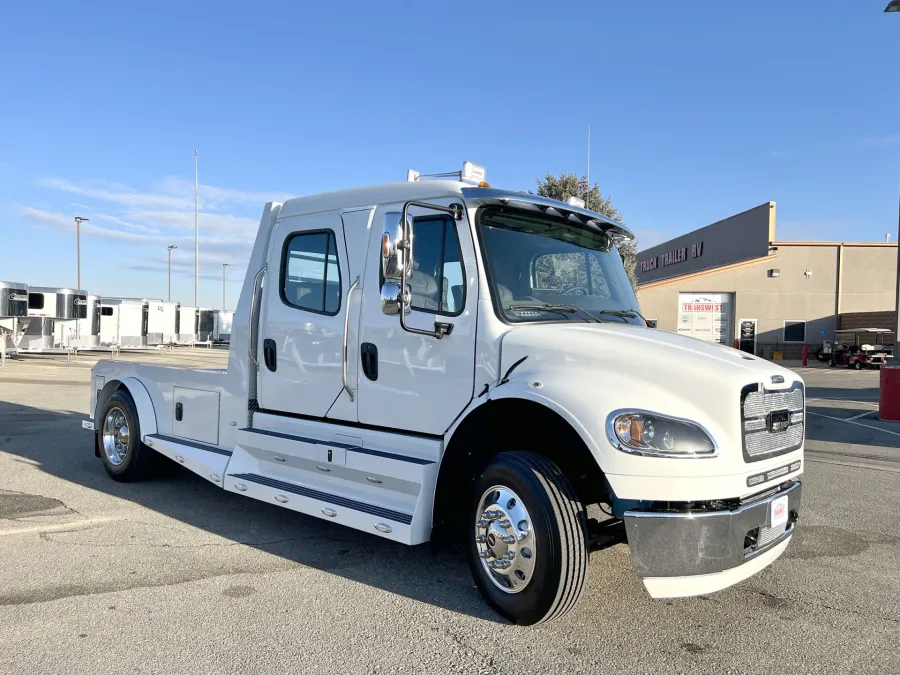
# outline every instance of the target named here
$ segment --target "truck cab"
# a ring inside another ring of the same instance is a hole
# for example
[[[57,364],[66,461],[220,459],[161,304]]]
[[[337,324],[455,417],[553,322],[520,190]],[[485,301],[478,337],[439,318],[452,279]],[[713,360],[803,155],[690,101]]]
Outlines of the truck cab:
[[[653,598],[713,593],[755,573],[782,555],[799,521],[805,406],[803,381],[791,371],[736,350],[650,329],[644,321],[615,244],[633,237],[623,225],[578,204],[489,187],[482,169],[468,162],[451,180],[429,180],[412,172],[406,182],[304,197],[266,205],[233,322],[227,370],[189,370],[123,362],[101,362],[94,368],[91,405],[97,452],[111,478],[128,481],[146,476],[160,455],[182,464],[222,489],[411,545],[432,541],[464,546],[475,582],[489,605],[514,623],[533,624],[561,617],[573,607],[581,594],[591,547],[612,536],[630,547],[636,572]],[[606,515],[602,523],[586,516],[592,503]]]

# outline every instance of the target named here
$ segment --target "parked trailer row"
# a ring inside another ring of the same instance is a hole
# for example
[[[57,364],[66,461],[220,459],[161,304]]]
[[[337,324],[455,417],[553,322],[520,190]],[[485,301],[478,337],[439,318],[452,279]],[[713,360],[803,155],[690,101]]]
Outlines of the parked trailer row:
[[[65,353],[73,350],[156,349],[163,345],[190,345],[199,341],[229,343],[233,313],[181,305],[175,302],[144,298],[102,298],[76,289],[43,287],[29,287],[24,283],[0,282],[0,336],[7,353]]]

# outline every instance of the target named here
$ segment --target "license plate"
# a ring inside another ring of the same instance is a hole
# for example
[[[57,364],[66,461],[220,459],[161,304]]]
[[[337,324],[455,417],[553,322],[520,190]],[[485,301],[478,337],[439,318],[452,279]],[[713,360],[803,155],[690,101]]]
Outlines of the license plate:
[[[774,499],[771,503],[770,510],[770,527],[777,527],[787,523],[788,517],[788,496],[787,495]]]

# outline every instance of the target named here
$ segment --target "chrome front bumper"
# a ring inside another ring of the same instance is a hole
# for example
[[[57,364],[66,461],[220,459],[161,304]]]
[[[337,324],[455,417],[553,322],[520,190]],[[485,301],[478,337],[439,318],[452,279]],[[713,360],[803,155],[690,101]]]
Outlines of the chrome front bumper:
[[[783,543],[792,535],[799,519],[801,495],[801,482],[791,481],[774,492],[767,490],[757,499],[742,504],[733,510],[709,511],[627,511],[624,515],[627,538],[636,570],[641,577],[689,577],[719,573],[742,565]],[[771,501],[788,495],[788,520],[787,525],[770,528]]]

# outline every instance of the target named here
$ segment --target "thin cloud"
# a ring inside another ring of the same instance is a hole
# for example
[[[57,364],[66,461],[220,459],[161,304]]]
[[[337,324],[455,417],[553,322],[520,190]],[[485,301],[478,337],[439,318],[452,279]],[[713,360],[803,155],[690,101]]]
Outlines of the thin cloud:
[[[860,149],[866,150],[881,149],[892,147],[900,143],[900,134],[895,133],[884,135],[867,137],[860,140],[859,145]]]

